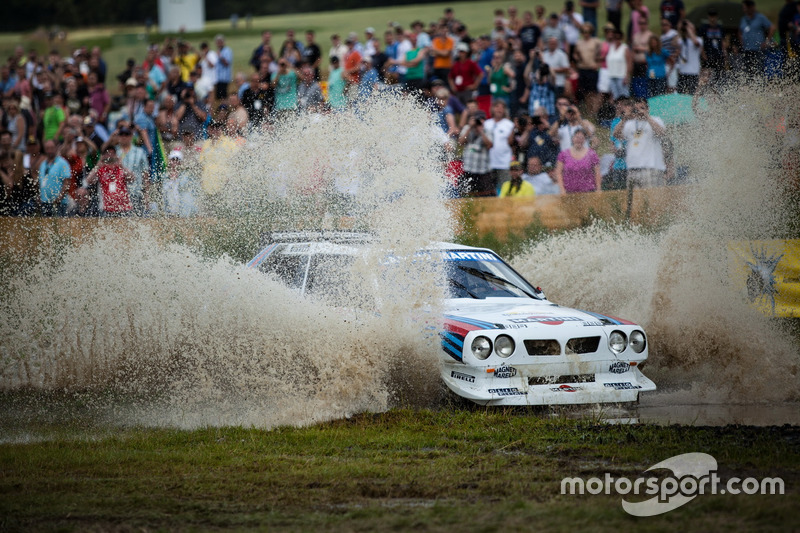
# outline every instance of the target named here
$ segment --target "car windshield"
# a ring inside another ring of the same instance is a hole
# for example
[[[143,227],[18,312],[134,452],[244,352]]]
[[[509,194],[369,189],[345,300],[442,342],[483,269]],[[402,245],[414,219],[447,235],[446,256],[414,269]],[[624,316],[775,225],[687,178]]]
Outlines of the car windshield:
[[[492,253],[487,252],[459,251],[448,251],[443,254],[445,261],[445,271],[449,294],[451,298],[464,298],[483,299],[491,297],[508,297],[539,298],[539,292],[498,257]]]
[[[290,287],[306,294],[321,297],[330,302],[352,302],[353,295],[368,292],[363,283],[368,281],[361,277],[352,275],[356,255],[341,253],[315,253],[304,245],[278,246],[278,248],[258,266],[261,271],[274,274]],[[483,299],[493,297],[541,298],[541,293],[492,252],[483,251],[450,250],[440,252],[444,267],[444,278],[449,298]],[[397,257],[390,256],[384,266],[402,264]],[[417,260],[423,256],[435,258],[439,254],[426,251],[417,255]]]

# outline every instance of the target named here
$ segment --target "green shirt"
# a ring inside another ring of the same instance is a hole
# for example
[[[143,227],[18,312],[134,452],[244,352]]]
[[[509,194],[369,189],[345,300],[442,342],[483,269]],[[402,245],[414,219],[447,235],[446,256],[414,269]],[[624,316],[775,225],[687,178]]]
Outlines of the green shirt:
[[[44,132],[44,140],[49,140],[54,139],[61,123],[66,119],[66,118],[63,108],[52,106],[45,110],[43,118]]]
[[[344,94],[345,88],[345,82],[342,76],[343,69],[341,67],[331,71],[328,80],[328,102],[332,108],[343,108],[346,104],[346,98]]]
[[[297,76],[294,70],[279,76],[278,72],[273,73],[272,77],[272,81],[278,80],[275,90],[275,110],[279,111],[284,110],[294,110],[297,106]]]
[[[414,66],[407,67],[406,80],[417,80],[424,79],[424,73],[425,61],[423,60],[418,63]],[[422,48],[416,48],[406,53],[406,61],[413,61],[419,54]]]

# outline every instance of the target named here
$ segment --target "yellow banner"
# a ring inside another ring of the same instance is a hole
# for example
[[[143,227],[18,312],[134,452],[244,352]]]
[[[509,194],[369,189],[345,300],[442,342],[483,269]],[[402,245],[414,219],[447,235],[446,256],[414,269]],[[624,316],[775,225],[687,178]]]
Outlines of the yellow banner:
[[[732,267],[731,272],[737,287],[741,287],[750,302],[766,315],[778,317],[800,317],[800,240],[769,240],[767,241],[749,241],[733,242],[728,245]]]

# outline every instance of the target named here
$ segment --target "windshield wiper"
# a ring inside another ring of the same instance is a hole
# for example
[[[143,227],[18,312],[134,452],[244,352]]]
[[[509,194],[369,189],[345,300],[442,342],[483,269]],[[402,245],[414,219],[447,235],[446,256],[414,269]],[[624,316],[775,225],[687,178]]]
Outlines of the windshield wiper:
[[[538,298],[524,289],[516,285],[505,279],[488,272],[477,269],[473,267],[466,267],[459,265],[456,267],[472,275],[483,279],[486,281],[498,283],[502,285],[512,287],[520,291],[531,298],[538,299]]]
[[[456,281],[448,278],[448,282],[452,285],[459,289],[460,289],[467,293],[468,295],[474,299],[480,299],[479,297],[470,291],[467,287]]]

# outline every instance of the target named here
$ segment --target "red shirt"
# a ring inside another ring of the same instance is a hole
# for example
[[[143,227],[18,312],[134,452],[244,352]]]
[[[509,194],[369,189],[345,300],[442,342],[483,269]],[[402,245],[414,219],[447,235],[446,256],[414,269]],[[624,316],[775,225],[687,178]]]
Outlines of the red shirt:
[[[476,62],[470,59],[466,59],[465,61],[456,61],[449,73],[449,78],[453,81],[456,91],[460,92],[464,90],[475,82],[481,74],[481,71]]]
[[[97,175],[101,188],[103,199],[103,208],[105,212],[117,213],[126,212],[132,209],[124,171],[121,166],[102,165],[98,169]]]

